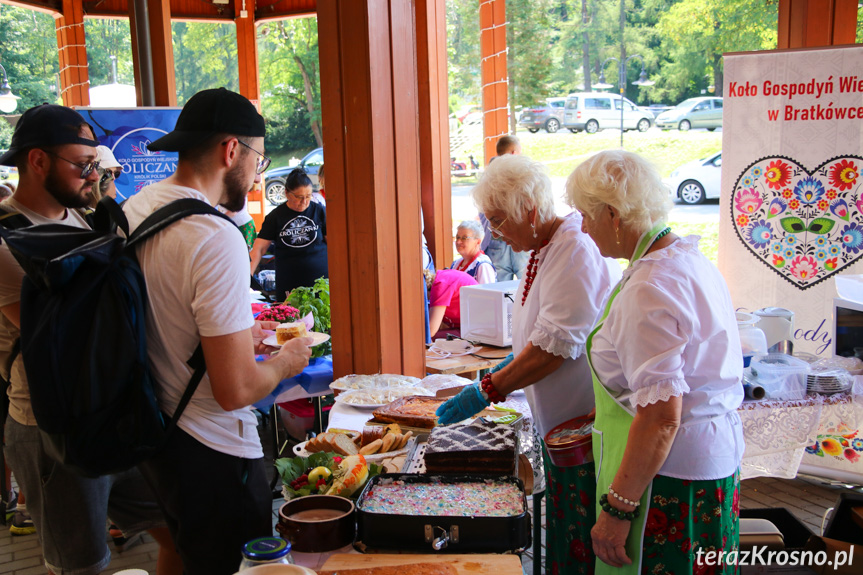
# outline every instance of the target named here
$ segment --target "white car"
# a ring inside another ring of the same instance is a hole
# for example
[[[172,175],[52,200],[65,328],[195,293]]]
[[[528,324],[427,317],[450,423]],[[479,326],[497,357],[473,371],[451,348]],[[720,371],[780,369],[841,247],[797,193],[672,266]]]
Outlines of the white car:
[[[721,162],[722,152],[720,151],[705,158],[687,163],[673,171],[670,176],[665,182],[669,189],[672,198],[678,198],[687,204],[700,204],[706,199],[720,198],[721,180]]]

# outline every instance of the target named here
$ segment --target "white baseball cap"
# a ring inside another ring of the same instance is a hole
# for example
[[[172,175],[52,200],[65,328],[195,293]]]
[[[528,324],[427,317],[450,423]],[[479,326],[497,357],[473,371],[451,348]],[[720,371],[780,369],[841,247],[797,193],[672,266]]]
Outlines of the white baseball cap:
[[[112,152],[107,146],[100,145],[97,146],[98,158],[101,168],[108,169],[121,167]]]

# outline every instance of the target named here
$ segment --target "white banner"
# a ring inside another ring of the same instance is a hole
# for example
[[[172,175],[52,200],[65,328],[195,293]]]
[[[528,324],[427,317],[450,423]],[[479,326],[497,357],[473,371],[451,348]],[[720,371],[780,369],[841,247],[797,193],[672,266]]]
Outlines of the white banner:
[[[833,326],[832,311],[836,274],[863,274],[863,178],[859,177],[863,166],[863,45],[839,48],[726,55],[724,62],[724,99],[722,185],[720,205],[719,267],[728,284],[736,308],[750,312],[765,306],[781,306],[795,312],[794,349],[828,357],[832,355]]]

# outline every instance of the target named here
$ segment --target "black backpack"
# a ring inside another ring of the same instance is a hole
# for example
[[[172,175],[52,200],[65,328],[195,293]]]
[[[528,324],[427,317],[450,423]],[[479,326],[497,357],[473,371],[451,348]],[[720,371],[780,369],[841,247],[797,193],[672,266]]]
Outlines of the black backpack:
[[[152,456],[161,448],[192,396],[206,369],[200,344],[188,363],[195,371],[170,423],[160,412],[148,363],[145,323],[148,303],[145,280],[135,253],[136,246],[178,220],[198,213],[230,219],[204,202],[190,198],[174,201],[148,216],[130,237],[124,213],[112,198],[103,198],[97,207],[92,231],[53,223],[14,230],[0,228],[0,234],[26,273],[22,288],[20,348],[28,380],[33,411],[48,454],[83,475],[93,477],[125,470]],[[115,233],[118,225],[125,233],[125,237]]]

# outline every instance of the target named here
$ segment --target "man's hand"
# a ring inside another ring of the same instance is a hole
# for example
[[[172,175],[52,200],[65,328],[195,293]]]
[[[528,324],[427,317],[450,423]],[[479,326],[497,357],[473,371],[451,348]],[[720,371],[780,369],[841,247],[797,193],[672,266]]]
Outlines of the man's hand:
[[[263,344],[263,340],[272,334],[276,329],[280,322],[272,321],[256,321],[252,328],[252,334],[255,352],[258,355],[271,353],[278,350],[278,348]]]
[[[308,365],[311,354],[311,346],[313,339],[309,337],[303,337],[290,340],[283,345],[276,357],[283,365],[282,379],[293,377],[302,372]]]

